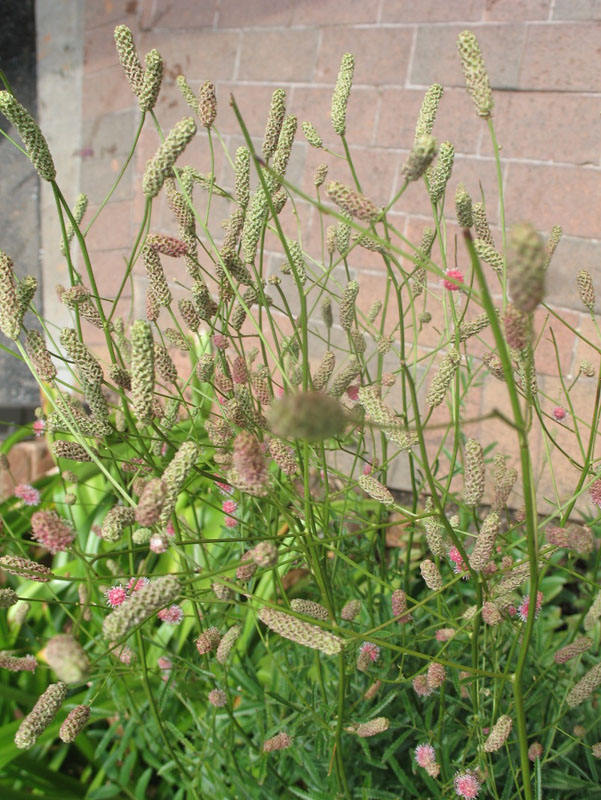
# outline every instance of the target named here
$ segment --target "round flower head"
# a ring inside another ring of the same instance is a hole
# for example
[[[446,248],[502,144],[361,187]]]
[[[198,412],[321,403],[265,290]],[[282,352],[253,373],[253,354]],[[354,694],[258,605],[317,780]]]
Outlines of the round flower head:
[[[209,693],[208,698],[209,702],[215,707],[224,707],[227,703],[227,697],[226,693],[222,690],[218,689],[214,689]]]
[[[35,434],[36,438],[40,438],[44,433],[46,426],[46,422],[42,419],[38,419],[33,422],[32,428]]]
[[[39,491],[29,484],[18,484],[14,490],[14,496],[20,499],[28,506],[34,506],[39,505],[41,499]]]
[[[136,592],[140,590],[150,582],[147,577],[135,578],[137,577],[132,577],[128,582],[126,589],[128,593]]]
[[[156,615],[165,623],[173,625],[177,625],[181,623],[184,617],[183,609],[179,605],[175,604],[161,610]]]
[[[380,648],[376,645],[369,642],[364,642],[360,649],[360,653],[365,656],[369,658],[372,662],[376,662],[379,658],[380,654]]]
[[[529,604],[530,600],[529,595],[526,595],[521,603],[518,607],[517,611],[518,615],[523,622],[527,621],[529,610]],[[542,604],[543,594],[540,590],[537,594],[536,607],[535,614],[535,618],[538,617]]]
[[[558,406],[553,408],[552,415],[556,421],[561,422],[566,418],[567,412],[562,406]]]
[[[213,337],[213,343],[217,349],[224,350],[229,347],[229,341],[225,335],[217,333]]]
[[[463,284],[464,280],[463,273],[458,269],[451,268],[446,270],[446,274],[447,278],[443,279],[443,285],[447,290],[452,291],[456,291],[461,287],[457,284]]]
[[[456,574],[466,573],[462,577],[467,578],[468,577],[467,570],[463,559],[457,547],[452,546],[449,551],[448,555],[453,564],[453,569]]]
[[[149,541],[149,547],[151,551],[157,554],[161,554],[167,551],[169,544],[168,538],[165,534],[159,533],[154,533],[151,537]]]
[[[434,747],[428,744],[419,744],[415,750],[415,760],[420,767],[426,768],[436,760],[436,755]]]
[[[71,545],[75,537],[75,531],[66,521],[62,519],[53,511],[44,510],[35,512],[32,516],[31,521],[33,536],[35,539],[53,554],[67,550]]]
[[[106,600],[108,605],[114,608],[122,604],[126,600],[127,596],[126,590],[120,585],[118,585],[106,590],[105,594]]]
[[[470,771],[456,773],[454,780],[454,786],[456,794],[465,800],[471,800],[477,797],[480,789],[480,783],[475,774]]]
[[[232,514],[236,511],[237,505],[236,501],[231,500],[227,500],[222,503],[222,509],[224,513],[228,514]]]
[[[157,664],[160,669],[164,670],[168,670],[172,669],[173,665],[170,659],[162,656],[157,659]]]

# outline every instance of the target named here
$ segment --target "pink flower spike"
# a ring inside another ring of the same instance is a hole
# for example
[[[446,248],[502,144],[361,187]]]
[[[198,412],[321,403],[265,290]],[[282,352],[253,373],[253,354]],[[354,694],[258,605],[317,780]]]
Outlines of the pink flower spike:
[[[226,483],[220,482],[216,482],[216,486],[225,494],[232,494],[233,490],[232,486]]]
[[[150,582],[147,577],[135,578],[137,577],[132,577],[129,581],[126,588],[129,593],[133,592],[138,591]]]
[[[230,343],[225,335],[219,333],[215,333],[213,337],[213,343],[217,349],[224,350],[228,348]]]
[[[452,546],[449,551],[449,558],[453,563],[453,569],[456,574],[465,573],[464,577],[467,578],[467,570],[464,563],[463,559],[457,547]]]
[[[157,659],[157,664],[160,669],[164,670],[168,670],[172,669],[173,663],[167,658],[162,656]]]
[[[175,528],[173,522],[169,521],[166,527],[166,534],[171,537],[175,537]]]
[[[233,517],[227,517],[225,520],[225,526],[229,528],[233,528],[237,526],[237,520]]]
[[[436,762],[436,755],[434,747],[428,744],[419,744],[415,750],[415,759],[418,765],[423,768],[426,768]]]
[[[527,621],[529,610],[529,604],[530,600],[529,595],[526,595],[517,610],[518,615],[523,622]],[[539,591],[537,594],[536,607],[535,614],[535,618],[537,618],[541,608],[542,604],[543,597],[543,593]]]
[[[227,500],[223,502],[222,507],[223,512],[227,514],[232,514],[236,511],[237,505],[236,501],[231,500]]]
[[[41,499],[39,491],[29,484],[18,484],[14,490],[14,496],[20,499],[28,506],[34,506],[39,505]]]
[[[358,385],[352,385],[347,388],[346,393],[348,397],[351,401],[356,402],[359,397],[358,393],[359,387]]]
[[[456,291],[460,288],[458,284],[463,284],[464,280],[463,273],[458,269],[451,268],[446,270],[447,279],[443,279],[443,285],[447,290],[452,291]]]
[[[363,654],[367,654],[373,663],[378,660],[380,655],[380,648],[376,645],[369,642],[364,642],[359,650]]]
[[[106,600],[108,605],[114,608],[121,605],[127,598],[127,594],[125,589],[120,585],[107,589],[105,593]]]
[[[32,427],[35,434],[36,438],[40,438],[43,434],[46,428],[46,424],[44,420],[38,419],[33,422]]]
[[[373,469],[373,468],[372,464],[368,463],[366,463],[363,468],[363,473],[364,475],[368,475],[372,473]]]
[[[558,406],[553,408],[552,415],[556,421],[561,422],[566,418],[567,414],[566,410],[562,406]]]
[[[596,479],[590,487],[589,490],[591,501],[596,505],[601,508],[601,479]]]
[[[474,773],[470,771],[462,773],[456,773],[454,780],[454,786],[456,794],[465,800],[472,800],[477,797],[480,789],[480,783]]]
[[[181,623],[184,617],[183,609],[178,605],[174,604],[167,608],[160,610],[157,615],[165,623],[173,625],[177,625]]]

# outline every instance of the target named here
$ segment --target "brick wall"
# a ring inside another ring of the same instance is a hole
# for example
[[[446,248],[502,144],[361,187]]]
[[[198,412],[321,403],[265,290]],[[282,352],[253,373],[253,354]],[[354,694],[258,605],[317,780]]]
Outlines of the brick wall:
[[[550,269],[547,298],[574,329],[593,337],[593,325],[578,303],[575,276],[584,267],[601,279],[601,118],[601,0],[201,0],[86,0],[81,150],[72,157],[81,160],[81,190],[88,194],[94,212],[124,161],[140,115],[115,55],[112,29],[121,22],[131,27],[141,53],[157,46],[166,62],[166,77],[156,113],[165,129],[188,112],[175,84],[175,77],[183,72],[194,90],[206,79],[216,82],[219,105],[217,125],[231,153],[242,142],[228,99],[233,92],[253,137],[260,143],[272,90],[280,85],[288,91],[288,111],[313,122],[328,145],[340,149],[329,120],[330,97],[343,51],[352,51],[357,59],[347,136],[365,192],[377,203],[385,204],[399,185],[401,167],[412,143],[416,116],[425,89],[435,81],[446,86],[434,134],[455,144],[456,156],[451,192],[461,180],[477,198],[480,181],[486,194],[491,222],[498,225],[495,166],[485,123],[476,116],[464,88],[456,46],[457,33],[468,27],[478,35],[495,93],[495,119],[502,150],[503,181],[509,223],[526,217],[544,233],[560,223],[565,233]],[[147,158],[155,152],[159,139],[150,121],[142,133],[139,150],[121,185],[87,238],[101,293],[112,294],[142,217],[141,178]],[[596,354],[540,311],[536,324],[544,331],[537,363],[542,393],[561,398],[560,376],[574,374],[579,360]],[[399,230],[415,242],[430,219],[429,202],[422,186],[411,186],[390,216]],[[349,180],[342,163],[308,147],[300,133],[291,162],[289,179],[310,190],[315,165],[329,160],[332,178]],[[360,301],[366,307],[380,293],[385,279],[379,261],[364,252],[351,264],[362,286]],[[210,168],[208,138],[201,132],[188,149],[185,159],[207,173]],[[317,218],[299,204],[306,248],[318,247]],[[152,228],[169,232],[175,228],[163,201],[153,208]],[[497,386],[486,384],[472,403],[475,412],[498,402]],[[594,382],[580,381],[573,393],[577,409],[585,414]],[[215,172],[224,186],[232,186],[232,172],[218,146]],[[487,424],[475,432],[484,439],[507,438],[498,425]],[[212,209],[213,230],[226,213],[226,206],[218,200]],[[561,366],[557,369],[549,328],[556,334]],[[89,329],[90,341],[102,348],[97,331]],[[421,346],[433,347],[426,331]],[[128,286],[122,308],[132,300]],[[535,454],[543,448],[533,434]],[[565,485],[574,479],[565,466]],[[449,216],[449,236],[456,230]],[[133,284],[143,288],[142,275]]]

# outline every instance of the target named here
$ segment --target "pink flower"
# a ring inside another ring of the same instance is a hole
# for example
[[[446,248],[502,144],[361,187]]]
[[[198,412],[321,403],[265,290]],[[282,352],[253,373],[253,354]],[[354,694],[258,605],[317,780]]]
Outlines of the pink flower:
[[[175,528],[173,522],[169,521],[166,527],[166,534],[171,537],[175,537]]]
[[[126,588],[129,593],[131,593],[139,590],[150,582],[147,577],[135,578],[137,577],[132,577],[129,581]]]
[[[33,538],[49,550],[52,554],[67,550],[72,544],[75,538],[75,531],[71,525],[57,515],[55,511],[41,510],[35,512],[32,516],[31,521]]]
[[[167,442],[164,442],[161,449],[161,456],[165,456],[166,453],[168,448]]]
[[[235,528],[237,525],[237,521],[234,517],[228,516],[225,520],[225,526],[229,528]]]
[[[149,549],[153,552],[157,554],[161,554],[167,551],[169,544],[168,537],[164,534],[158,533],[154,533],[151,537],[149,541]]]
[[[552,413],[553,416],[556,421],[560,422],[564,420],[567,414],[566,410],[562,406],[558,406],[553,408]]]
[[[363,470],[363,474],[366,475],[370,475],[373,470],[373,465],[369,462],[364,465]]]
[[[359,385],[352,385],[347,388],[346,393],[349,399],[355,403],[358,399],[358,395]]]
[[[37,506],[40,502],[40,495],[39,491],[29,484],[18,484],[14,490],[14,495],[23,501],[28,506]]]
[[[225,494],[231,494],[233,491],[233,487],[230,485],[226,483],[216,481],[216,486]]]
[[[378,660],[380,655],[380,648],[376,645],[369,642],[364,642],[360,649],[360,653],[366,655],[374,662]]]
[[[119,606],[126,600],[127,596],[126,590],[120,585],[118,585],[106,590],[105,595],[107,604],[113,608]]]
[[[420,767],[426,768],[436,762],[436,755],[434,747],[428,744],[421,744],[416,747],[415,754],[415,760]]]
[[[157,659],[157,664],[160,669],[164,670],[168,670],[172,669],[173,663],[167,658],[162,656]]]
[[[454,780],[454,786],[456,794],[465,800],[471,800],[477,797],[480,787],[480,783],[474,773],[470,771],[456,774]]]
[[[275,396],[279,398],[281,398],[285,393],[285,391],[283,387],[276,387],[275,392]]]
[[[222,507],[223,512],[227,514],[232,514],[236,511],[237,505],[236,501],[231,500],[227,500],[223,502]]]
[[[213,337],[213,342],[216,348],[221,349],[219,350],[224,350],[228,348],[230,343],[225,335],[219,333],[215,333]]]
[[[443,279],[443,285],[447,290],[452,291],[457,291],[460,287],[456,284],[463,284],[464,280],[463,273],[457,269],[451,268],[446,270],[446,277],[452,280]]]
[[[39,419],[33,422],[32,428],[35,434],[36,438],[40,438],[43,434],[46,427],[46,423],[43,419]]]
[[[453,638],[455,634],[455,630],[451,628],[441,628],[436,631],[435,636],[436,640],[440,642],[444,642],[448,641]]]
[[[464,577],[467,577],[467,571],[462,557],[457,547],[453,546],[449,549],[449,558],[453,563],[453,569],[456,574],[465,573]]]
[[[601,479],[597,479],[590,487],[589,490],[591,501],[596,505],[601,508]]]
[[[425,674],[422,674],[417,676],[413,679],[412,684],[414,690],[418,696],[429,696],[433,691],[432,687],[429,685],[427,677]]]
[[[184,617],[183,609],[178,605],[174,604],[167,608],[160,610],[157,616],[165,623],[173,625],[177,625],[181,623]]]
[[[529,610],[529,595],[526,595],[517,610],[518,615],[523,622],[527,621]],[[543,594],[540,590],[537,594],[536,608],[535,613],[535,618],[538,617],[542,604]]]

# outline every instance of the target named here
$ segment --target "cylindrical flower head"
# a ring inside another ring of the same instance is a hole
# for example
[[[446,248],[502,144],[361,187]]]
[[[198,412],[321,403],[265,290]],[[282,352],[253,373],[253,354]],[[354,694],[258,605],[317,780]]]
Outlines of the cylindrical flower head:
[[[507,739],[508,738],[512,728],[512,719],[507,715],[502,715],[497,721],[491,730],[483,746],[484,752],[494,752],[500,749]]]
[[[383,211],[366,197],[354,189],[346,186],[338,181],[331,181],[328,185],[327,190],[327,194],[346,214],[368,222],[372,222],[376,221]]]
[[[345,53],[342,57],[341,64],[332,98],[331,107],[331,117],[333,128],[337,135],[344,136],[346,132],[347,112],[349,98],[352,85],[355,62],[355,57],[349,53]]]
[[[439,369],[432,380],[426,396],[426,402],[429,407],[434,408],[441,404],[451,383],[461,359],[459,352],[452,350],[444,356],[440,363]]]
[[[280,182],[276,179],[285,175],[297,128],[297,117],[293,115],[287,115],[284,120],[279,134],[277,147],[272,162],[272,169],[276,175],[267,175],[267,182],[272,193],[276,192],[280,186]]]
[[[431,590],[436,591],[442,589],[443,583],[440,573],[435,563],[429,559],[425,559],[420,564],[420,570],[423,578],[426,584]]]
[[[487,70],[475,35],[470,31],[463,31],[458,38],[458,48],[461,59],[466,82],[466,88],[472,99],[476,108],[477,114],[483,118],[490,118],[494,104]]]
[[[15,735],[15,745],[20,749],[28,749],[32,747],[40,736],[52,721],[67,696],[67,687],[65,683],[60,682],[55,684],[51,684],[39,698],[32,710],[22,721]]]
[[[63,683],[81,683],[85,678],[89,668],[89,660],[85,651],[71,634],[57,634],[47,644],[45,650],[45,659]]]
[[[335,377],[330,390],[330,394],[335,397],[341,397],[355,379],[360,374],[361,368],[360,362],[355,356],[351,356],[343,367]],[[353,333],[351,330],[351,337]],[[355,347],[356,342],[354,341]]]
[[[493,248],[495,247],[494,239],[493,239],[488,222],[484,205],[482,202],[477,202],[472,204],[472,212],[473,222],[477,239]]]
[[[416,126],[414,142],[417,142],[422,136],[431,134],[436,117],[437,112],[444,90],[442,85],[438,84],[433,84],[425,93],[420,109]]]
[[[476,238],[474,241],[474,247],[480,259],[491,266],[496,273],[500,275],[503,272],[504,262],[503,258],[499,252],[492,246],[483,240]]]
[[[273,541],[267,540],[257,544],[250,552],[253,559],[258,566],[265,568],[273,567],[277,564],[278,556],[278,552],[277,547]]]
[[[205,81],[200,87],[198,99],[198,114],[202,125],[207,128],[211,127],[216,119],[217,109],[217,102],[215,88],[214,84],[209,81]]]
[[[10,607],[18,602],[18,597],[15,591],[11,588],[0,588],[0,608],[6,608]]]
[[[431,135],[425,134],[416,141],[410,154],[402,169],[402,173],[408,182],[415,181],[422,177],[426,170],[430,165],[436,153],[436,141]]]
[[[286,475],[291,476],[298,472],[299,468],[293,450],[289,447],[279,440],[274,438],[269,442],[269,450],[270,454],[278,466]]]
[[[316,169],[314,177],[314,184],[316,188],[319,188],[324,182],[327,176],[328,170],[328,165],[322,162]]]
[[[378,717],[368,722],[357,725],[354,731],[356,735],[362,738],[366,738],[385,732],[389,727],[390,721],[384,717]]]
[[[103,374],[101,366],[91,352],[83,342],[79,340],[77,330],[70,328],[62,328],[59,338],[61,344],[65,349],[68,355],[73,359],[82,378],[91,383],[101,383],[103,379]]]
[[[486,624],[490,626],[494,626],[498,624],[502,618],[498,608],[493,602],[488,601],[483,604],[482,611],[482,618]]]
[[[306,139],[309,144],[314,147],[319,149],[323,147],[323,141],[315,128],[312,123],[308,121],[304,121],[302,124],[302,129]]]
[[[507,271],[510,292],[514,305],[523,312],[533,311],[543,299],[545,282],[545,246],[543,240],[531,225],[527,223],[522,223],[512,228],[508,246]]]
[[[160,259],[158,251],[146,244],[142,250],[142,256],[149,283],[149,289],[157,305],[168,307],[172,300],[172,295],[168,285]]]
[[[29,671],[33,673],[37,666],[37,662],[35,656],[29,655],[22,657],[16,657],[6,652],[2,651],[0,654],[0,668],[15,672],[20,671]]]
[[[450,142],[446,141],[440,145],[437,161],[435,165],[430,167],[427,174],[429,185],[430,197],[433,203],[437,203],[443,196],[448,182],[451,176],[454,160],[455,150],[453,146]]]
[[[13,262],[8,255],[0,251],[0,330],[9,338],[14,340],[18,338],[20,330],[21,318],[17,296],[17,286],[14,273],[14,266]]]
[[[442,557],[446,555],[446,544],[443,534],[444,528],[438,517],[434,516],[425,517],[423,522],[425,530],[427,543],[431,553],[437,557]],[[433,504],[431,498],[428,498],[425,507],[425,511],[433,511]]]
[[[139,625],[163,607],[168,605],[179,597],[181,590],[180,582],[177,576],[167,574],[154,579],[137,590],[122,604],[118,606],[104,619],[103,628],[103,634],[109,641],[115,641],[125,637],[131,629]]]
[[[0,567],[9,573],[33,580],[37,582],[47,582],[54,577],[52,571],[47,567],[37,562],[16,556],[6,555],[0,558]]]
[[[236,437],[234,441],[232,462],[235,475],[235,484],[243,491],[256,496],[264,496],[267,490],[269,479],[269,474],[266,461],[260,443],[252,433],[243,430]]]
[[[83,729],[86,725],[90,716],[90,710],[89,706],[83,705],[78,705],[70,712],[60,728],[59,732],[59,736],[62,741],[66,743],[73,742],[77,736]]]
[[[30,330],[27,334],[25,341],[25,349],[40,379],[46,381],[52,381],[56,376],[56,369],[52,361],[44,340],[42,336],[38,331]]]
[[[504,319],[505,334],[508,345],[515,350],[521,350],[527,345],[529,336],[528,337],[529,328],[527,315],[512,304],[508,305]]]
[[[240,634],[242,629],[240,625],[236,624],[227,631],[221,639],[216,651],[216,659],[220,664],[224,664],[227,662],[231,652]]]
[[[149,527],[157,523],[167,494],[167,488],[163,481],[159,478],[153,478],[145,485],[137,507],[135,510],[135,519],[138,524],[145,527]]]
[[[473,223],[472,210],[472,201],[470,196],[467,192],[463,183],[459,183],[456,190],[455,201],[457,221],[460,226],[464,228],[471,228]]]
[[[569,693],[566,698],[568,706],[573,707],[578,705],[588,698],[591,694],[601,683],[601,664],[597,664],[589,670],[577,684],[573,688]]]
[[[344,290],[340,304],[339,317],[340,324],[344,330],[350,331],[354,320],[356,299],[359,292],[359,285],[357,281],[353,280],[348,283]]]
[[[107,541],[112,542],[118,541],[122,536],[126,528],[132,525],[135,521],[136,517],[134,508],[129,506],[121,506],[117,505],[108,511],[102,523],[102,538]]]
[[[270,752],[277,751],[289,748],[293,741],[289,735],[283,731],[272,737],[264,741],[262,750],[265,752]]]
[[[175,383],[177,380],[177,369],[166,347],[158,342],[154,342],[154,358],[155,368],[161,380],[167,383]]]
[[[394,498],[389,489],[370,474],[359,476],[358,481],[360,487],[372,498],[385,505],[390,505],[394,504]]]
[[[300,614],[306,615],[322,621],[328,621],[329,617],[327,609],[320,604],[313,601],[302,599],[293,599],[290,604],[292,610]]]
[[[133,410],[141,424],[148,424],[153,417],[154,375],[154,347],[152,331],[149,323],[144,320],[136,320],[131,327],[131,362],[132,390],[131,395]]]
[[[235,159],[235,196],[238,204],[242,209],[246,209],[250,196],[250,153],[247,147],[241,146],[236,150]]]
[[[266,161],[272,156],[276,149],[282,125],[286,111],[286,92],[282,89],[276,89],[273,93],[262,148],[263,157]]]
[[[601,591],[599,591],[595,597],[584,619],[584,628],[587,632],[591,630],[601,615]]]
[[[42,510],[34,513],[31,518],[32,534],[35,539],[53,554],[63,551],[68,550],[75,538],[75,531],[69,523],[61,518],[54,511]]]
[[[171,176],[174,164],[196,133],[196,125],[192,117],[187,117],[179,121],[171,130],[153,158],[148,161],[143,179],[142,188],[147,198],[151,199],[157,196],[167,178]]]
[[[270,629],[281,636],[304,646],[322,651],[327,655],[333,655],[341,652],[343,643],[340,638],[316,626],[298,619],[286,613],[267,607],[262,607],[258,613],[260,619]]]
[[[57,459],[61,458],[82,463],[93,461],[92,456],[88,453],[84,447],[77,442],[60,440],[58,440],[53,443],[51,448],[53,454]]]
[[[334,397],[317,392],[295,392],[286,394],[274,401],[269,414],[270,429],[277,435],[289,439],[306,439],[310,441],[317,441],[341,435],[347,425],[347,418],[345,409]]]
[[[120,25],[115,28],[114,35],[117,52],[119,59],[131,88],[134,94],[138,96],[141,92],[144,79],[143,71],[134,42],[131,30],[125,25]]]
[[[145,55],[145,67],[143,81],[139,96],[139,102],[140,110],[144,112],[151,111],[156,104],[162,83],[163,75],[163,61],[157,49],[153,49]]]
[[[580,270],[577,279],[578,291],[580,299],[584,306],[592,313],[594,313],[596,296],[592,278],[589,272],[585,270]]]
[[[543,753],[543,748],[540,742],[533,742],[528,749],[528,756],[529,760],[533,762],[537,759],[541,757]]]
[[[340,613],[341,619],[347,621],[353,621],[357,617],[360,612],[361,608],[361,604],[359,600],[354,599],[347,602],[343,607]]]
[[[470,506],[476,506],[481,502],[484,495],[485,485],[485,474],[483,449],[480,443],[471,438],[466,441],[465,452],[464,475],[465,488],[464,489],[464,502]]]
[[[405,623],[411,621],[411,615],[405,613],[407,610],[407,596],[403,589],[397,589],[393,591],[391,598],[391,607],[393,616],[398,618],[399,623]]]
[[[601,759],[601,742],[592,745],[591,749],[592,753],[593,756],[598,759]]]
[[[41,178],[47,181],[53,181],[56,175],[56,170],[48,146],[47,142],[38,125],[31,115],[17,100],[9,91],[0,91],[0,111],[16,129],[24,144],[31,162]]]
[[[444,666],[438,663],[434,662],[429,664],[427,672],[427,679],[429,687],[433,689],[437,689],[441,687],[444,682],[446,676],[446,672]]]
[[[211,627],[199,635],[196,641],[196,646],[200,655],[205,655],[217,648],[221,640],[221,635],[219,631],[216,627]]]
[[[547,270],[554,253],[561,239],[563,232],[561,226],[557,225],[553,227],[545,246],[546,252],[546,257],[545,268]]]
[[[473,549],[469,557],[470,567],[477,571],[482,571],[488,563],[492,555],[494,548],[495,540],[499,530],[500,519],[498,514],[494,512],[490,512],[485,519],[478,535]]]
[[[554,657],[555,662],[559,664],[565,663],[580,654],[588,650],[593,644],[593,640],[588,637],[579,637],[579,638],[561,648],[555,652]]]

